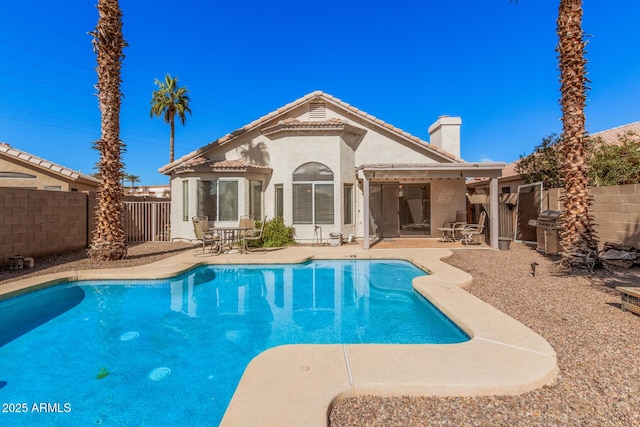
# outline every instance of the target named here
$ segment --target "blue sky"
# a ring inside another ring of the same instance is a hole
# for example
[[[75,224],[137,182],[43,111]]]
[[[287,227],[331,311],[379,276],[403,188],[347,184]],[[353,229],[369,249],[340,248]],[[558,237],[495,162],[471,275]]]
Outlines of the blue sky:
[[[127,173],[139,175],[144,185],[165,184],[169,179],[156,171],[168,161],[169,128],[160,118],[149,118],[149,105],[154,79],[171,73],[190,89],[192,113],[185,127],[176,126],[176,158],[315,90],[322,90],[408,132],[428,141],[428,126],[441,115],[462,116],[461,155],[467,161],[511,161],[531,152],[546,134],[561,132],[555,26],[559,0],[522,0],[517,3],[506,0],[410,1],[349,0],[312,2],[212,1],[121,0],[126,47],[122,89],[125,95],[121,113],[121,137],[128,147],[124,157]],[[100,134],[100,118],[94,87],[96,80],[95,59],[89,34],[97,22],[96,0],[66,0],[62,3],[40,0],[24,0],[4,3],[0,26],[0,140],[17,148],[86,173],[94,173],[99,154],[90,147]],[[592,133],[640,120],[640,34],[637,30],[640,3],[636,0],[585,1],[583,28],[588,35],[588,66],[591,89],[588,96],[587,129]]]

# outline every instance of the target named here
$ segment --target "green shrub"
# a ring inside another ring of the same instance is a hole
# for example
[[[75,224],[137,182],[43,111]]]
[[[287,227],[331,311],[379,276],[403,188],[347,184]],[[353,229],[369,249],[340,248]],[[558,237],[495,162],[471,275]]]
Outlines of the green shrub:
[[[589,186],[593,187],[632,184],[640,183],[640,135],[633,132],[628,132],[624,134],[619,134],[617,144],[607,144],[599,138],[589,137],[586,142],[587,157],[589,178]],[[521,157],[515,168],[516,173],[520,174],[526,183],[543,182],[545,188],[560,188],[564,186],[562,171],[564,159],[560,149],[562,142],[561,137],[553,134],[542,139],[542,144],[536,146],[532,154]]]
[[[250,246],[255,247],[281,247],[293,244],[295,243],[295,228],[292,226],[286,226],[282,217],[277,217],[266,221],[261,241],[250,242]],[[261,227],[261,222],[259,219],[256,223],[256,227]]]

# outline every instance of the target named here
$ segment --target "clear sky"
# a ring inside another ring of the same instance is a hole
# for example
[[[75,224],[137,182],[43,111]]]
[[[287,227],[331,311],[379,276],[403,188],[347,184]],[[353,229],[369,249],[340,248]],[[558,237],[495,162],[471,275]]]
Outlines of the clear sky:
[[[121,113],[121,137],[128,147],[124,157],[127,173],[140,176],[144,185],[166,184],[169,179],[156,171],[169,161],[169,127],[159,118],[150,119],[149,108],[154,79],[170,73],[190,89],[192,113],[185,127],[176,125],[176,159],[314,90],[323,91],[427,141],[429,125],[441,115],[462,116],[461,155],[466,161],[513,161],[532,151],[545,135],[561,132],[555,24],[559,0],[468,0],[446,1],[420,0],[220,1],[121,0],[126,47],[122,89],[125,96]],[[0,140],[22,150],[86,173],[94,173],[98,155],[91,145],[100,136],[100,117],[94,87],[96,82],[95,59],[89,34],[97,24],[96,0],[24,0],[3,2],[0,24]],[[585,0],[583,28],[588,35],[587,57],[591,89],[588,96],[587,130],[592,133],[640,120],[640,34],[637,20],[640,13],[639,0]]]

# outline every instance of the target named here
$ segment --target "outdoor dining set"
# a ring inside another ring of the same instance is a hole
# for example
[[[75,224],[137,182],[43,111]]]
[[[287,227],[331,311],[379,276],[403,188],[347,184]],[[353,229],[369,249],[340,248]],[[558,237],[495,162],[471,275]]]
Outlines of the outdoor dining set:
[[[258,227],[254,218],[250,216],[241,217],[238,226],[231,226],[209,227],[208,216],[197,216],[192,218],[196,239],[202,242],[203,254],[209,245],[209,254],[232,253],[245,253],[253,251],[252,242],[259,242],[262,238],[266,217],[260,222]]]

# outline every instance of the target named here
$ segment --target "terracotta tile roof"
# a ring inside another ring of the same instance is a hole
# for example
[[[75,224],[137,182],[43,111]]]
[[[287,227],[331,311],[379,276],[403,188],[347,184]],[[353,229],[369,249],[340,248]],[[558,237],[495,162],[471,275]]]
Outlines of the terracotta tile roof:
[[[265,135],[269,135],[283,130],[296,129],[308,129],[345,130],[357,134],[361,134],[365,132],[365,129],[352,125],[345,120],[333,118],[323,121],[304,121],[294,118],[288,118],[281,121],[277,124],[260,130]]]
[[[319,99],[329,102],[359,116],[359,117],[376,125],[384,128],[398,135],[412,143],[428,149],[444,158],[454,162],[462,162],[463,160],[403,130],[385,122],[333,96],[321,91],[314,91],[265,115],[242,127],[190,153],[159,169],[159,172],[166,173],[192,158],[202,155],[217,146],[223,145],[238,136],[250,131],[258,128],[270,120],[287,112],[309,101]]]
[[[219,171],[245,171],[248,169],[261,169],[267,171],[271,171],[270,167],[257,164],[252,162],[248,162],[239,159],[235,160],[209,160],[203,157],[196,157],[186,161],[181,164],[179,169],[185,169],[197,167],[202,167],[208,169]]]
[[[0,153],[36,167],[54,172],[67,178],[74,181],[81,179],[89,181],[97,185],[100,181],[93,177],[46,160],[21,150],[16,149],[10,146],[8,143],[2,142],[0,145]]]

